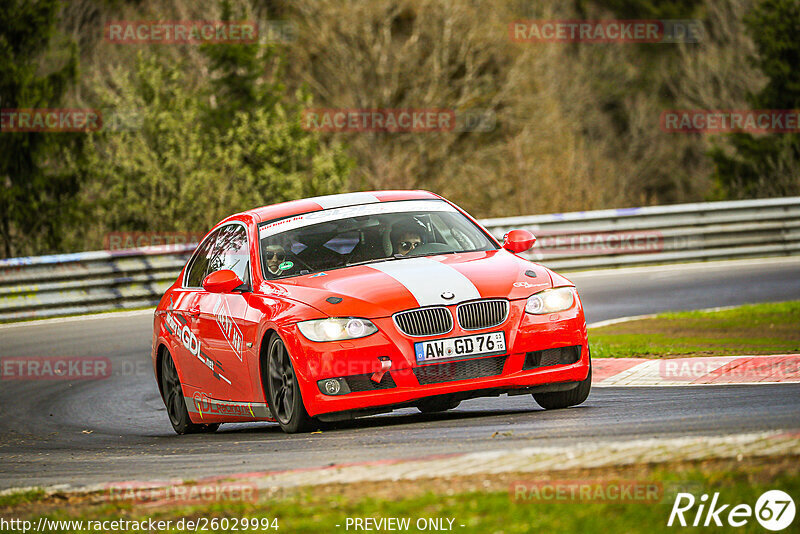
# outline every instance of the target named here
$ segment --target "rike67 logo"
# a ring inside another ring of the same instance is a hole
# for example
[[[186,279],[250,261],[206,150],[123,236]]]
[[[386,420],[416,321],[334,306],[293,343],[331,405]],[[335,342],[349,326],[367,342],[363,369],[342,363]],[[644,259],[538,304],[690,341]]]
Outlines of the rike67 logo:
[[[709,503],[709,494],[703,494],[698,500],[691,493],[678,493],[669,516],[667,526],[716,527],[728,526],[737,528],[745,525],[754,517],[763,528],[772,531],[781,531],[792,525],[796,512],[795,504],[791,496],[780,490],[770,490],[760,495],[753,508],[748,504],[741,504],[733,505],[721,502],[719,493],[715,492]]]

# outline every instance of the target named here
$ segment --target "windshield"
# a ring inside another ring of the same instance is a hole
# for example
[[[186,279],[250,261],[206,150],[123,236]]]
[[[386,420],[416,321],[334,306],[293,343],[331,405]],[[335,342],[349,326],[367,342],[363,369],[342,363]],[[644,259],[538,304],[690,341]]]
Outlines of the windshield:
[[[495,250],[498,246],[490,240],[483,231],[449,204],[438,200],[385,202],[319,211],[262,224],[259,229],[262,269],[266,280],[315,273],[354,265],[407,257],[417,257],[462,252]]]

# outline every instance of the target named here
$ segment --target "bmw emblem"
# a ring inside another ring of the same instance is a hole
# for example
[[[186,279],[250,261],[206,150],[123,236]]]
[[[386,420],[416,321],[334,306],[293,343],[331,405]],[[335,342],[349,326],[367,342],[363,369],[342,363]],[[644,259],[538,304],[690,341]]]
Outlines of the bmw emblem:
[[[446,291],[441,294],[441,297],[446,300],[450,300],[454,298],[455,297],[454,293],[449,291]]]

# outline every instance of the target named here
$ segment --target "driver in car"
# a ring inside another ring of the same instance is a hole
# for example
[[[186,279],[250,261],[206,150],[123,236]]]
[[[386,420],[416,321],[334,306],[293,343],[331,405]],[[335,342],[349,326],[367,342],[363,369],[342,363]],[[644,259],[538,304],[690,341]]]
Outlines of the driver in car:
[[[422,233],[410,223],[409,224],[399,225],[392,230],[391,238],[394,254],[405,256],[417,247],[423,243]]]
[[[286,256],[284,247],[280,245],[270,245],[265,248],[264,252],[267,262],[267,268],[269,273],[276,276],[284,273],[284,270],[279,267],[285,262]]]

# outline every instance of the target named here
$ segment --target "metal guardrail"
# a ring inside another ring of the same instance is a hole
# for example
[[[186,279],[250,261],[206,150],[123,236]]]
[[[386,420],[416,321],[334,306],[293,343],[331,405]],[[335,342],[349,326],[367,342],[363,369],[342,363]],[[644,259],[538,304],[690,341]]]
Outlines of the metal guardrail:
[[[59,255],[5,259],[0,261],[0,321],[49,317],[121,309],[129,309],[156,305],[166,290],[174,281],[193,250],[194,244],[158,248],[118,251],[99,251]]]
[[[689,204],[554,214],[481,220],[482,224],[500,239],[510,229],[523,228],[532,231],[538,238],[537,245],[524,256],[558,270],[574,270],[678,262],[790,255],[800,254],[800,197]],[[57,316],[155,305],[174,280],[192,252],[194,244],[168,247],[114,251],[101,251],[0,260],[0,321]]]
[[[537,246],[524,256],[558,270],[572,270],[693,261],[790,255],[800,254],[800,197],[687,204],[607,210],[485,220],[481,222],[498,238],[510,229],[523,228],[530,230],[539,238]]]

